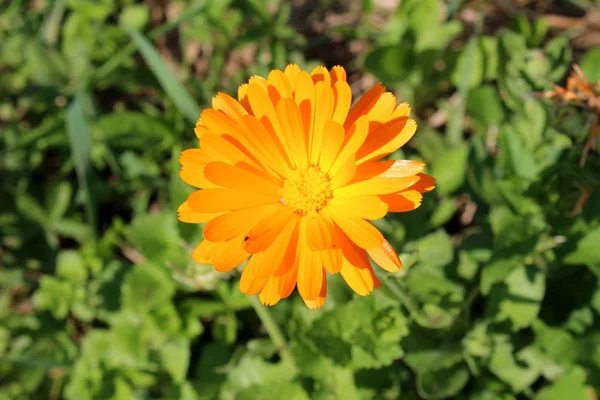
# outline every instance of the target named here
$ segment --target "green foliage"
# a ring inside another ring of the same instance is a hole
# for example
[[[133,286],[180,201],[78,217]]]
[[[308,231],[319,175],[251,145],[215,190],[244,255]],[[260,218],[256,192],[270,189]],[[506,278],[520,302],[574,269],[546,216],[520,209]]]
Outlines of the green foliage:
[[[513,14],[484,15],[494,7],[459,1],[405,0],[395,10],[381,10],[382,2],[208,1],[141,2],[130,0],[58,0],[29,2],[13,0],[0,10],[0,359],[0,399],[312,399],[492,399],[591,400],[600,389],[600,159],[592,149],[583,168],[578,164],[591,127],[592,113],[577,105],[552,103],[535,94],[561,84],[575,61],[591,81],[600,79],[599,49],[573,50],[568,35],[552,29],[543,18],[532,18],[531,7]],[[180,150],[198,145],[192,127],[217,90],[232,94],[251,74],[263,75],[290,62],[309,70],[319,64],[346,66],[354,91],[362,91],[371,74],[412,105],[420,126],[416,135],[396,156],[425,161],[438,186],[415,212],[390,215],[375,222],[401,256],[405,268],[394,275],[375,269],[382,286],[367,298],[353,295],[339,275],[328,276],[328,298],[322,310],[309,311],[296,294],[266,312],[238,290],[239,269],[223,274],[191,260],[192,249],[202,240],[201,228],[176,221],[176,209],[192,190],[178,178]],[[567,1],[551,12],[573,12],[591,2]],[[586,189],[592,194],[582,208],[575,207]]]

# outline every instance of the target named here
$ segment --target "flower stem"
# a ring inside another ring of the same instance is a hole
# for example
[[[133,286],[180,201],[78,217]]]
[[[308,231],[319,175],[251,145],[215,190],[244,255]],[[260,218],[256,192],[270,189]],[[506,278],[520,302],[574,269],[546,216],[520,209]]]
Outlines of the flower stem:
[[[291,353],[285,338],[281,330],[268,308],[261,304],[257,296],[251,296],[250,298],[251,304],[266,330],[269,336],[275,345],[283,362],[293,369],[295,372],[296,366],[292,353]]]

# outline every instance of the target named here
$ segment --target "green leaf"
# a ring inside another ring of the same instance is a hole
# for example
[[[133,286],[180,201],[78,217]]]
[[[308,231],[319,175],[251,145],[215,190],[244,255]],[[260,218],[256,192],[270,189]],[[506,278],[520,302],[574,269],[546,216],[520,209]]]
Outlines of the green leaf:
[[[75,284],[83,284],[87,279],[87,270],[82,257],[79,252],[71,250],[60,251],[57,257],[57,275],[62,278]]]
[[[451,239],[446,232],[442,230],[434,232],[419,240],[415,246],[419,256],[420,263],[432,267],[442,267],[450,263],[453,259],[454,255],[454,251]]]
[[[66,212],[70,204],[72,196],[72,189],[71,185],[67,182],[61,182],[53,187],[47,203],[49,211],[49,215],[50,220],[55,221],[60,219]]]
[[[559,365],[565,367],[569,367],[575,363],[584,349],[569,332],[563,329],[549,326],[545,324],[541,321],[537,320],[532,324],[536,337],[536,344],[555,362]]]
[[[147,6],[143,5],[132,4],[126,6],[121,13],[119,17],[119,24],[129,26],[136,30],[142,30],[148,22],[149,18],[149,10]]]
[[[580,62],[580,66],[586,77],[590,82],[595,82],[600,81],[600,48],[592,48],[587,51]]]
[[[565,256],[564,262],[568,264],[582,264],[591,265],[600,264],[600,252],[598,247],[600,242],[600,228],[596,228],[596,229],[588,233],[581,239],[577,243],[577,248]]]
[[[135,112],[129,111],[109,114],[102,116],[96,120],[92,127],[93,138],[98,141],[107,143],[112,148],[142,148],[148,146],[155,148],[160,148],[160,144],[167,145],[171,144],[173,135],[172,131],[166,126],[164,120],[160,118],[150,116],[140,112]]]
[[[468,165],[469,149],[469,144],[465,144],[454,148],[447,148],[445,152],[438,157],[432,165],[431,174],[436,180],[436,191],[441,194],[448,194],[452,193],[461,187],[464,182]]]
[[[389,365],[395,360],[401,358],[404,352],[398,343],[408,332],[407,322],[398,308],[390,305],[378,304],[374,298],[357,298],[344,305],[324,314],[311,325],[302,335],[308,337],[321,355],[330,359],[339,365],[351,365],[355,368],[376,368]],[[306,355],[298,355],[302,358]]]
[[[463,86],[470,89],[477,87],[482,83],[485,71],[485,55],[481,46],[480,45],[478,36],[474,36],[469,41],[459,56],[458,61],[452,75],[451,80],[454,85],[459,88]]]
[[[471,91],[468,98],[467,109],[468,113],[478,122],[483,126],[494,125],[498,125],[505,119],[506,115],[504,108],[496,88],[489,85],[485,85],[476,88]]]
[[[174,381],[180,383],[184,381],[188,368],[190,353],[189,343],[183,339],[176,342],[169,342],[162,345],[159,350],[161,361],[167,372],[170,374]]]
[[[431,216],[429,223],[432,227],[436,228],[441,226],[448,222],[457,211],[457,200],[451,197],[447,197],[442,199]]]
[[[127,238],[140,253],[149,260],[156,263],[169,262],[175,265],[180,265],[188,259],[188,255],[181,245],[181,239],[176,225],[177,221],[174,215],[169,212],[163,212],[156,214],[149,214],[140,216],[134,219],[126,231]],[[155,228],[160,226],[160,230]]]
[[[141,33],[129,27],[125,26],[125,28],[142,54],[148,65],[160,83],[162,87],[184,116],[191,122],[196,122],[200,116],[201,109],[167,66],[166,66],[157,50],[154,47]]]
[[[516,132],[513,130],[512,126],[505,125],[501,128],[500,135],[502,139],[503,148],[506,153],[510,167],[517,177],[532,180],[536,178],[538,171],[532,155],[525,147],[523,142]]]
[[[586,378],[586,373],[584,369],[580,367],[576,367],[558,379],[551,387],[540,390],[535,398],[537,400],[563,400],[567,399],[572,400],[590,400],[590,395],[588,389],[585,384]]]
[[[365,60],[365,68],[380,78],[383,82],[394,83],[400,81],[407,73],[410,66],[411,53],[407,51],[408,47],[402,45],[402,43],[392,45],[388,45],[374,48],[367,56]]]
[[[417,376],[417,385],[419,393],[422,398],[434,400],[452,398],[460,392],[466,385],[470,377],[469,371],[464,364],[458,364],[451,367],[422,373]]]
[[[83,194],[88,221],[94,228],[95,225],[95,206],[89,186],[91,140],[89,136],[87,122],[83,112],[80,96],[76,96],[71,103],[67,111],[67,130],[71,152],[80,188]]]
[[[517,354],[513,354],[514,347],[504,336],[494,337],[494,346],[489,365],[490,371],[499,378],[510,386],[515,393],[519,393],[528,387],[539,377],[544,366],[543,359],[535,348],[530,346],[522,349]]]
[[[537,268],[529,266],[522,266],[512,270],[504,282],[508,288],[506,294],[499,288],[491,293],[490,300],[491,303],[497,303],[499,308],[495,318],[497,321],[510,320],[514,331],[530,326],[537,317],[541,306],[541,302],[545,291],[545,278],[543,273]]]
[[[43,276],[40,281],[40,289],[35,293],[34,302],[37,308],[41,310],[49,310],[56,319],[65,319],[69,312],[73,295],[73,288],[70,283],[55,278],[50,276]]]

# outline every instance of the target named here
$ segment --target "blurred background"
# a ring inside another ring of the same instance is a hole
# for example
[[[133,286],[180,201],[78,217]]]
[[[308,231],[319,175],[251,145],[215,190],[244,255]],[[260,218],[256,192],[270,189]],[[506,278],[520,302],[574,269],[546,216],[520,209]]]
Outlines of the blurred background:
[[[596,0],[449,0],[213,0],[3,0],[0,9],[0,399],[476,399],[595,400],[600,389],[600,162],[597,151],[600,66],[600,2]],[[180,150],[197,146],[192,126],[217,90],[236,95],[238,86],[254,74],[262,75],[293,62],[310,71],[315,65],[344,66],[356,97],[380,80],[402,100],[410,102],[420,127],[414,138],[391,158],[423,159],[439,184],[418,210],[375,221],[404,260],[404,269],[396,274],[379,274],[383,285],[367,298],[354,296],[338,276],[330,276],[327,302],[321,311],[309,311],[297,295],[265,309],[238,292],[239,270],[224,275],[190,260],[191,249],[202,240],[201,226],[178,223],[176,209],[192,190],[178,178]],[[567,81],[575,63],[581,67],[579,74]]]

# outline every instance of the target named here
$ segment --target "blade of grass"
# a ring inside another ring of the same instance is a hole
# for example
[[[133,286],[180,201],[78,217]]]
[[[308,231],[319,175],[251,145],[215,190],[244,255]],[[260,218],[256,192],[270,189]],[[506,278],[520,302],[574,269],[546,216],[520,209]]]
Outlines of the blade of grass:
[[[164,63],[162,58],[151,42],[140,33],[129,27],[125,28],[138,48],[152,71],[167,94],[186,118],[195,123],[199,117],[201,110],[199,106],[185,89],[168,67]]]
[[[44,42],[49,45],[53,46],[57,43],[60,31],[62,21],[65,9],[64,0],[55,0],[51,12],[47,16],[44,21],[43,27],[41,31]]]
[[[160,36],[176,28],[184,22],[196,16],[205,10],[209,2],[205,1],[202,1],[180,15],[177,19],[170,21],[151,30],[148,35],[151,40],[155,39]],[[136,44],[130,43],[108,60],[95,71],[95,79],[101,79],[107,76],[115,70],[133,54],[136,50]]]
[[[88,183],[90,172],[90,157],[91,143],[86,119],[83,110],[79,96],[75,96],[68,108],[66,118],[66,128],[79,186],[83,194],[87,219],[92,228],[92,230],[95,234],[96,219],[95,214],[95,206]]]

